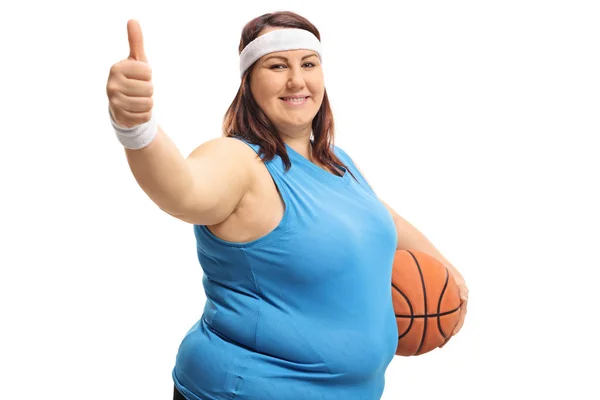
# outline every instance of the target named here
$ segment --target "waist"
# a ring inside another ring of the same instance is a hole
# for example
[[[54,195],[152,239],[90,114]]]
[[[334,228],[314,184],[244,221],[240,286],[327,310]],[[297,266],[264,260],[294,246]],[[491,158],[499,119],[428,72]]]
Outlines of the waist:
[[[385,369],[395,354],[397,343],[397,326],[392,305],[384,306],[370,312],[348,312],[335,314],[330,311],[307,310],[298,313],[286,308],[279,308],[262,302],[256,311],[246,315],[232,310],[209,307],[201,319],[207,328],[198,334],[210,334],[216,338],[230,344],[264,356],[272,362],[281,362],[281,367],[307,369],[312,371],[346,375],[358,380]]]
[[[374,353],[363,347],[362,356],[357,357],[355,349],[338,347],[335,359],[331,359],[330,353],[324,355],[330,359],[314,362],[298,361],[281,357],[276,354],[268,354],[235,343],[210,327],[202,317],[188,333],[180,346],[173,374],[179,384],[202,398],[227,398],[233,394],[242,399],[256,399],[275,398],[283,400],[302,399],[340,399],[340,394],[344,394],[343,398],[379,399],[383,390],[385,370],[393,355],[383,353],[373,358]],[[397,337],[394,331],[394,349]],[[315,349],[321,348],[315,341]]]

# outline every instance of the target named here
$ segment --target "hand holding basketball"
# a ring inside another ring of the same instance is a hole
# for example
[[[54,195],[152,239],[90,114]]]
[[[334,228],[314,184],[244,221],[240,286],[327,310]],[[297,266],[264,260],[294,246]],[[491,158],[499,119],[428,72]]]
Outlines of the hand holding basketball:
[[[465,283],[464,279],[453,276],[458,287],[461,301],[459,316],[459,319],[456,327],[452,333],[452,336],[456,335],[460,330],[463,326],[467,310],[468,296],[468,289]],[[439,347],[443,347],[444,344]]]
[[[398,330],[398,342],[396,355],[405,356],[421,355],[444,345],[448,342],[451,337],[459,331],[463,324],[466,311],[467,290],[464,282],[459,282],[439,260],[419,251],[407,250],[398,250],[395,255],[392,274],[392,297]]]

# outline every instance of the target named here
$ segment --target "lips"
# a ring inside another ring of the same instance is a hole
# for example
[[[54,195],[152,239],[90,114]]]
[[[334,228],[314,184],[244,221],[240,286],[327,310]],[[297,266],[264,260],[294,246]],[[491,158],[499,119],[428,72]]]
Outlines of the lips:
[[[294,107],[299,107],[305,105],[309,96],[303,96],[299,97],[293,96],[295,97],[288,97],[280,98],[286,105]]]
[[[285,100],[289,100],[302,99],[310,97],[308,96],[291,96],[287,97],[283,97],[279,98],[285,101]]]

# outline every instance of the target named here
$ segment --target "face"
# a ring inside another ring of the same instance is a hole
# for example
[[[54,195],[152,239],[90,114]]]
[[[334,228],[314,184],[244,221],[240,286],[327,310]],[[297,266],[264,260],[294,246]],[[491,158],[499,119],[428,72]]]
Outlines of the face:
[[[250,85],[253,96],[258,104],[276,128],[280,134],[295,138],[305,136],[310,136],[312,121],[321,106],[324,94],[324,78],[320,60],[316,52],[302,49],[269,53],[260,58],[253,68]],[[272,30],[281,28],[265,28],[259,36]],[[294,100],[289,97],[307,97],[304,99]]]

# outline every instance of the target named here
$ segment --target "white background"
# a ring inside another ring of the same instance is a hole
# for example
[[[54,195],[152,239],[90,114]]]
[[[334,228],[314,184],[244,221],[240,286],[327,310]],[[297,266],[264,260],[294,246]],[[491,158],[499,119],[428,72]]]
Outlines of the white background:
[[[155,115],[185,157],[204,141],[220,136],[222,119],[239,86],[237,47],[243,26],[253,18],[271,11],[292,10],[310,19],[322,33],[326,85],[336,121],[336,143],[354,157],[379,196],[423,232],[464,275],[470,288],[469,312],[463,330],[444,348],[419,357],[395,358],[388,368],[383,399],[462,399],[599,398],[598,375],[599,193],[600,13],[594,1],[448,1],[335,3],[322,1],[248,1],[206,2],[103,1],[99,2],[15,2],[0,9],[1,194],[0,309],[0,399],[171,399],[171,372],[180,340],[201,314],[205,300],[191,226],[160,211],[137,185],[109,122],[105,88],[110,66],[128,56],[127,19],[140,21],[155,88]]]

